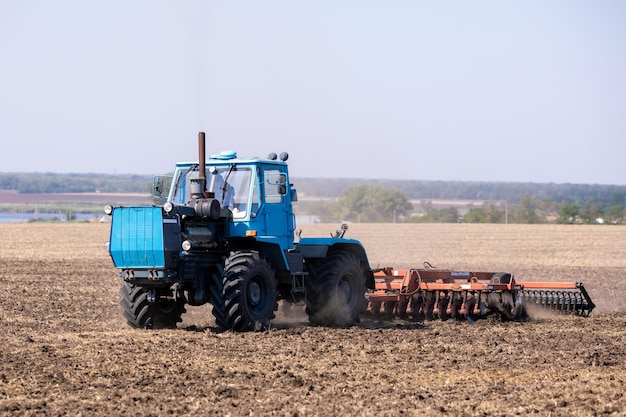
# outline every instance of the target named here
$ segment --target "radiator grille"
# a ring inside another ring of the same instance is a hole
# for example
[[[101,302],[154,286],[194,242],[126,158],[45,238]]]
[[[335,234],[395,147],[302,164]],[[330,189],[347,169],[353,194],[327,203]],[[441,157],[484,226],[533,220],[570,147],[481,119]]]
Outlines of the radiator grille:
[[[116,207],[113,212],[109,250],[115,266],[119,268],[164,268],[164,255],[162,213],[160,207]]]

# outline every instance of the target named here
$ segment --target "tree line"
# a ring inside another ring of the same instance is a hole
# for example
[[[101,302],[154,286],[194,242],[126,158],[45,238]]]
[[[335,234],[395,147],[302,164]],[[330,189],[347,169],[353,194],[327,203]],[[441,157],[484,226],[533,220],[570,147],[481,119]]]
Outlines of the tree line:
[[[300,178],[294,181],[297,189],[313,196],[336,198],[340,197],[344,191],[352,187],[363,185],[371,185],[397,189],[406,195],[410,200],[473,200],[518,202],[527,196],[539,201],[546,200],[558,202],[581,204],[592,202],[606,208],[617,205],[626,205],[626,186],[618,185],[586,184],[578,184],[494,182],[404,180],[366,179],[336,179]]]
[[[116,193],[149,193],[153,176],[139,175],[99,174],[71,174],[49,173],[0,173],[0,189],[9,190],[15,190],[20,193],[82,193],[93,192]]]
[[[593,223],[599,220],[609,223],[623,223],[626,206],[626,186],[615,185],[534,183],[442,181],[410,180],[305,178],[291,178],[300,196],[312,197],[296,203],[299,214],[314,215],[325,221],[379,222],[383,221],[410,222],[539,223]],[[21,193],[70,193],[93,192],[120,193],[150,193],[152,175],[99,174],[19,173],[0,173],[0,189],[16,190]],[[479,206],[473,205],[466,207],[436,207],[432,202],[438,200],[472,200],[485,201]]]
[[[460,207],[452,205],[444,207],[435,207],[432,200],[423,199],[417,204],[412,203],[406,194],[397,188],[368,184],[353,186],[345,190],[339,198],[307,201],[298,204],[298,213],[316,216],[323,222],[349,221],[354,222],[412,222],[435,223],[515,223],[534,224],[547,223],[570,224],[623,224],[626,217],[626,200],[623,194],[621,201],[609,195],[604,204],[591,200],[571,203],[527,196],[511,201],[485,201],[479,204],[469,203]]]

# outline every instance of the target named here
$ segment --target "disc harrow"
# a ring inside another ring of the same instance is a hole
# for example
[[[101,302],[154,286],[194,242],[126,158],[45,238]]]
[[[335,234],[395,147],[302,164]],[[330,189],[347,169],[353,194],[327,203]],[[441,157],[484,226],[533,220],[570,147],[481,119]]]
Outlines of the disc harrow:
[[[396,270],[390,267],[374,270],[375,288],[367,293],[367,312],[377,317],[387,318],[398,317],[417,321],[439,319],[444,320],[451,319],[473,321],[491,314],[497,314],[504,320],[522,320],[528,317],[528,306],[533,305],[558,313],[588,316],[595,306],[582,283],[568,282],[517,282],[512,274],[503,272],[474,272],[437,269],[426,263],[423,269]]]

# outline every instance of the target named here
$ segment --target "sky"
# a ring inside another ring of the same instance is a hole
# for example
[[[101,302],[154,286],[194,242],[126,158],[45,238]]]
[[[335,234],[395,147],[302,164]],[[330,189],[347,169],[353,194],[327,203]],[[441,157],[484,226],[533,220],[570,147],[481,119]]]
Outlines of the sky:
[[[36,172],[158,175],[172,171],[175,162],[197,160],[197,132],[206,131],[208,153],[235,149],[241,157],[265,157],[271,152],[288,152],[292,177],[531,182],[626,185],[626,2],[621,0],[401,1],[334,0],[302,1],[204,1],[114,0],[95,2],[76,1],[0,0],[0,172]]]

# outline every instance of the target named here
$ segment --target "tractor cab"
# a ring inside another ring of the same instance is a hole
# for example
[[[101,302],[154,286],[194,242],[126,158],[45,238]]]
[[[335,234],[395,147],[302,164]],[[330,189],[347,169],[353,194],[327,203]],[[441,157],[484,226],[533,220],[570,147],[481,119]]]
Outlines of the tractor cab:
[[[206,177],[203,196],[217,201],[221,209],[222,216],[227,218],[227,237],[244,237],[255,236],[257,240],[277,243],[283,250],[294,248],[295,217],[292,208],[292,202],[297,200],[296,190],[292,188],[288,178],[287,154],[281,154],[280,161],[273,152],[267,159],[254,158],[250,159],[238,158],[235,151],[226,151],[208,158],[205,167]],[[178,163],[172,177],[156,177],[153,186],[153,197],[165,199],[175,205],[188,205],[193,198],[194,186],[201,174],[200,163]],[[168,193],[164,187],[170,182]]]

